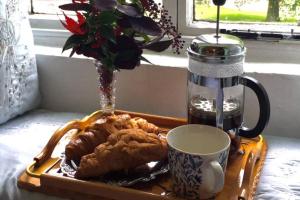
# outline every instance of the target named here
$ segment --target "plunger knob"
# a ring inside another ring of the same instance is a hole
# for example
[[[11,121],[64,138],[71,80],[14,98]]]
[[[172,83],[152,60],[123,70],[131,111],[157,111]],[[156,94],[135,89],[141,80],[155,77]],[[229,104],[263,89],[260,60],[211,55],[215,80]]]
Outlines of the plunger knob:
[[[219,6],[223,6],[225,4],[226,0],[213,0],[214,5]]]

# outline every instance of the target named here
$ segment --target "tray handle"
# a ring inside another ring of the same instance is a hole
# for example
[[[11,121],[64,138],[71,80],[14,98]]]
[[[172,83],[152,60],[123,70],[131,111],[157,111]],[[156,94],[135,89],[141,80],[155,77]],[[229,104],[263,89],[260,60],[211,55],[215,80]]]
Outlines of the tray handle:
[[[247,157],[246,163],[245,164],[242,168],[240,172],[240,181],[241,181],[240,185],[240,189],[238,197],[238,200],[247,200],[249,195],[250,182],[253,174],[254,168],[255,165],[258,159],[260,159],[261,150],[263,145],[263,138],[261,135],[257,138],[259,138],[259,140],[256,145],[250,152]]]
[[[75,120],[69,122],[55,131],[55,132],[51,137],[47,144],[46,145],[38,155],[34,157],[34,161],[28,167],[27,165],[26,172],[27,174],[33,177],[38,177],[42,174],[40,172],[36,172],[39,167],[44,163],[51,157],[52,153],[55,148],[57,144],[60,140],[69,130],[76,129],[80,129],[81,127],[81,122],[77,120]]]
[[[79,129],[79,131],[82,127],[81,122],[76,120],[77,121],[71,121],[66,124],[62,127],[55,131],[55,132],[50,139],[46,145],[43,149],[38,155],[34,157],[35,165],[35,167],[39,167],[41,165],[47,160],[49,159],[53,151],[57,144],[64,135],[70,130],[75,129]]]
[[[95,112],[90,115],[85,117],[81,120],[77,120],[71,121],[66,124],[57,130],[55,132],[50,139],[42,151],[34,158],[35,164],[34,166],[37,167],[41,165],[43,163],[48,159],[50,158],[53,151],[57,144],[60,140],[68,131],[73,129],[82,130],[86,128],[90,124],[95,121],[101,116],[103,115],[103,112],[100,110]]]
[[[255,164],[255,157],[252,151],[248,154],[247,160],[245,166],[245,168],[241,170],[240,175],[241,177],[242,175],[242,183],[240,187],[240,191],[239,193],[238,200],[246,200],[248,199],[249,191],[249,186],[252,174],[253,174],[253,168]]]
[[[95,112],[90,115],[85,117],[81,120],[76,120],[68,122],[68,123],[61,127],[57,130],[55,132],[50,139],[46,145],[43,149],[34,159],[35,162],[34,167],[38,167],[42,165],[44,162],[50,158],[53,151],[57,144],[60,140],[68,131],[73,129],[82,130],[86,128],[90,124],[95,121],[104,114],[101,110],[100,110]]]

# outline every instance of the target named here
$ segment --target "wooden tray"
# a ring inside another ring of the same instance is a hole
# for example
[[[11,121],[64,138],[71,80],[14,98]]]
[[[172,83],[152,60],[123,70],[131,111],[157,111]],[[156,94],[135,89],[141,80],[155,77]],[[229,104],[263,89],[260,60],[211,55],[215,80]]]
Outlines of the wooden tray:
[[[110,185],[105,183],[79,180],[63,176],[59,169],[60,158],[52,152],[58,149],[63,150],[68,139],[67,135],[72,131],[79,132],[103,115],[100,110],[81,120],[71,121],[56,131],[40,154],[34,158],[34,162],[28,166],[24,173],[18,178],[18,186],[25,189],[32,191],[45,193],[51,195],[74,199],[82,199],[131,200],[135,199],[144,200],[178,199],[171,193],[171,183],[169,175],[163,175],[152,182],[140,184],[129,188]],[[242,138],[241,150],[243,150],[245,154],[235,154],[230,156],[227,168],[225,180],[225,185],[222,191],[217,195],[216,199],[221,200],[252,199],[254,195],[266,154],[267,150],[267,144],[262,136],[252,139]],[[121,111],[116,111],[117,114],[124,113],[128,113],[133,117],[140,117],[144,118],[160,127],[169,129],[181,125],[186,124],[186,119],[181,119]]]

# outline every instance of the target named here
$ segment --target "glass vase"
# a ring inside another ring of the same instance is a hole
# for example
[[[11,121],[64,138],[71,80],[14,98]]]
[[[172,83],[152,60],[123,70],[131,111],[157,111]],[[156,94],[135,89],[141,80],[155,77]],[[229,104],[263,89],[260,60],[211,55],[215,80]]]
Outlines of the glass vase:
[[[115,107],[115,102],[116,96],[115,98],[116,90],[116,86],[115,88],[116,80],[116,74],[117,70],[113,70],[113,71],[104,66],[100,61],[96,60],[94,62],[98,75],[98,86],[100,102],[100,108],[103,112],[108,113],[114,113]]]

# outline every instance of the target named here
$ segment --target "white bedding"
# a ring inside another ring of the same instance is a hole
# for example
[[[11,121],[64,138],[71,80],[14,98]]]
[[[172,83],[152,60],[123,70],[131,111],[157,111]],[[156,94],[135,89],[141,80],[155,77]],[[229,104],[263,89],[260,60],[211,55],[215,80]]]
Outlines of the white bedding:
[[[279,137],[271,136],[266,136],[269,147],[267,156],[258,187],[256,194],[256,199],[261,200],[300,200],[300,139],[294,138]]]
[[[85,115],[73,113],[61,113],[38,110],[8,122],[0,126],[0,200],[59,200],[59,198],[48,196],[38,193],[30,192],[17,188],[17,181],[18,177],[29,163],[31,163],[34,156],[38,154],[45,145],[55,130],[70,120],[75,119],[80,119]],[[267,156],[255,198],[258,200],[300,200],[300,139],[269,136],[267,137],[269,148]]]
[[[57,200],[61,199],[37,193],[20,190],[17,186],[17,180],[19,176],[28,164],[32,162],[33,157],[37,155],[48,141],[50,137],[56,129],[72,119],[80,119],[85,115],[72,113],[59,113],[39,110],[25,115],[8,122],[0,126],[0,200]]]

